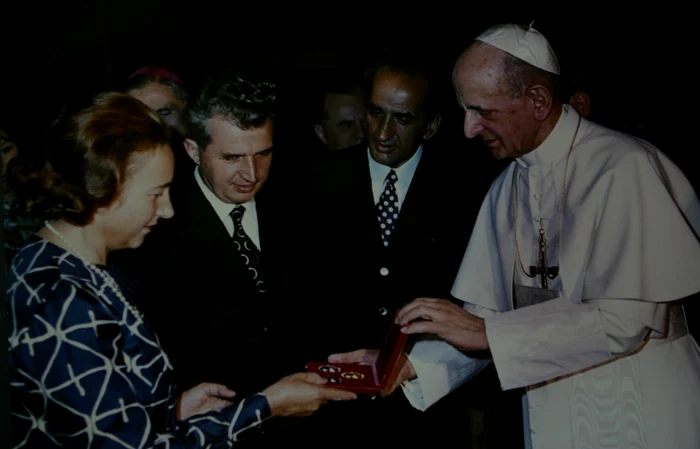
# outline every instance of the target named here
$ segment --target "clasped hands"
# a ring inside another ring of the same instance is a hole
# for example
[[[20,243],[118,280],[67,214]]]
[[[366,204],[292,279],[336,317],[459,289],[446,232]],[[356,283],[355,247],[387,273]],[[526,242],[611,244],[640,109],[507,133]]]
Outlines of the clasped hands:
[[[484,319],[474,315],[449,300],[432,298],[418,298],[405,306],[400,310],[394,321],[402,327],[402,332],[409,334],[432,334],[444,340],[459,350],[466,352],[488,350],[489,346],[486,334]],[[333,354],[327,360],[332,363],[346,363],[371,364],[376,360],[379,350],[360,349],[353,352]],[[415,369],[404,353],[400,360],[399,374],[382,396],[387,396],[394,392],[403,382],[411,380],[416,377]]]

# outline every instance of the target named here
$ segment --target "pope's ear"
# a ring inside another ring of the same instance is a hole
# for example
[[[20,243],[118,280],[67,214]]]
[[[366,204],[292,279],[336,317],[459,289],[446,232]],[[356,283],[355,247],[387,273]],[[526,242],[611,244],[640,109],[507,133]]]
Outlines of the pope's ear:
[[[530,100],[537,120],[545,120],[549,115],[554,103],[554,99],[549,89],[542,85],[534,85],[528,89],[527,93]]]
[[[587,119],[590,114],[590,98],[588,94],[584,92],[577,92],[571,96],[569,100],[569,104],[570,104],[578,111],[580,115]]]

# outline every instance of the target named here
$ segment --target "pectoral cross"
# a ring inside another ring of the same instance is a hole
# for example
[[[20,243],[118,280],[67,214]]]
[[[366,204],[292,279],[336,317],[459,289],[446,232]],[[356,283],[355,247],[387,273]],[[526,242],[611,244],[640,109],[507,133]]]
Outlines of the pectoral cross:
[[[539,243],[538,266],[530,266],[530,277],[534,277],[537,275],[541,275],[541,285],[543,289],[548,289],[548,279],[553,279],[558,275],[559,269],[558,265],[549,267],[547,264],[547,248],[545,232],[541,225],[539,233],[540,234]]]

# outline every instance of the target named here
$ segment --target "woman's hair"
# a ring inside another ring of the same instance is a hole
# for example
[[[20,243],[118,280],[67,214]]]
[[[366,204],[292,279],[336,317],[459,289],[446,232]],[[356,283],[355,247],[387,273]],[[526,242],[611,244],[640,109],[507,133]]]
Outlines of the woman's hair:
[[[97,209],[109,206],[119,195],[139,159],[132,156],[151,152],[157,148],[169,144],[166,128],[159,117],[140,101],[126,94],[108,92],[99,94],[93,98],[89,106],[73,112],[64,110],[46,132],[44,154],[36,160],[13,165],[7,179],[28,214],[48,219],[60,218],[79,226],[90,224]]]

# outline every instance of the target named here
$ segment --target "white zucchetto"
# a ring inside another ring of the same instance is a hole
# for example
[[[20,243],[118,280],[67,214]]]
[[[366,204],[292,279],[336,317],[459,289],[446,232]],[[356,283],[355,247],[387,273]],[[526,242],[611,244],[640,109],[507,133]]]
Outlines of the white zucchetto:
[[[532,27],[532,23],[529,27],[515,24],[499,24],[488,29],[479,35],[476,40],[489,44],[543,70],[556,74],[560,74],[559,62],[557,57],[546,38]]]

